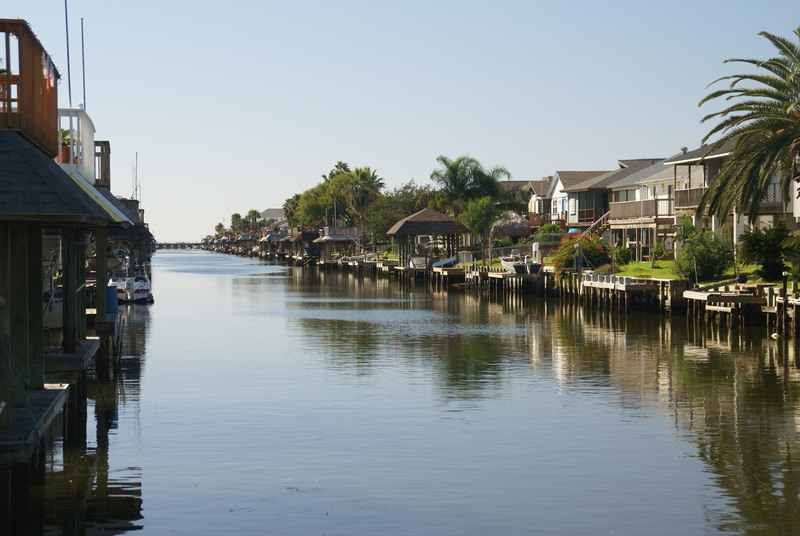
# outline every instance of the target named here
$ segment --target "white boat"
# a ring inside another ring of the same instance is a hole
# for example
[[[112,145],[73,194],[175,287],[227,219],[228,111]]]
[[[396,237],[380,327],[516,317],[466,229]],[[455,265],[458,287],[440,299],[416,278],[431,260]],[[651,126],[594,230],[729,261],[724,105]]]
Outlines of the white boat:
[[[517,255],[500,257],[501,264],[508,272],[519,274],[534,274],[538,273],[541,267],[540,263],[531,262],[530,256],[526,256],[523,258]]]
[[[131,277],[115,275],[110,278],[108,286],[116,287],[117,291],[117,301],[125,303],[142,302],[153,303],[154,299],[151,290],[151,283],[149,277],[144,273],[138,273]]]

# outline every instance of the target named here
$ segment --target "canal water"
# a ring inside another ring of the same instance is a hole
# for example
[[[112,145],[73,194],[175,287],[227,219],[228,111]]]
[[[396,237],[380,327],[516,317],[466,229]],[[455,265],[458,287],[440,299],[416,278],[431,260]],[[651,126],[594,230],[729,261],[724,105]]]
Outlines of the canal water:
[[[610,314],[542,298],[502,300],[459,289],[435,293],[422,284],[403,286],[393,279],[283,267],[207,251],[161,251],[154,256],[154,304],[128,306],[120,371],[112,389],[91,390],[86,452],[65,452],[56,441],[46,455],[44,534],[113,534],[262,535],[593,535],[796,534],[800,529],[800,445],[798,441],[799,377],[793,350],[759,330],[730,333],[659,316]]]

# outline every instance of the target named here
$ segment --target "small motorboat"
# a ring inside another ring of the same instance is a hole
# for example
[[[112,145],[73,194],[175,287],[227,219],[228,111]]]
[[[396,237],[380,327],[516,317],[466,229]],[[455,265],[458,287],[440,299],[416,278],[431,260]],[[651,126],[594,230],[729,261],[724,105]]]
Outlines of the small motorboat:
[[[521,258],[519,255],[511,255],[500,257],[501,264],[508,272],[518,274],[537,274],[541,267],[540,263],[531,262],[531,258],[528,254]]]
[[[153,303],[154,299],[151,290],[151,283],[149,278],[143,271],[131,277],[123,275],[121,276],[115,275],[110,278],[108,286],[116,287],[117,291],[117,298],[118,302],[126,303],[141,302]]]

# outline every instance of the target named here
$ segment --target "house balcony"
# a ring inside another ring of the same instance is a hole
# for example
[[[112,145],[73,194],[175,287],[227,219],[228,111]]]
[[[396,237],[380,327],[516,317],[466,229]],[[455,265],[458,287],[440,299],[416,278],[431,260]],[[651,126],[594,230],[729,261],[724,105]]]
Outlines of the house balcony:
[[[51,59],[32,31],[26,21],[14,19],[0,19],[0,50],[4,61],[0,69],[0,129],[19,131],[51,157],[58,155],[57,84],[60,76]]]
[[[648,225],[670,223],[674,221],[673,203],[672,199],[666,198],[657,198],[638,201],[612,202],[610,205],[609,224],[613,226],[618,226],[628,224]]]
[[[58,115],[59,129],[62,134],[61,146],[59,153],[56,157],[56,161],[69,175],[80,175],[92,184],[96,183],[95,163],[97,156],[97,150],[94,137],[95,127],[89,115],[82,109],[58,109]]]
[[[700,199],[707,190],[707,187],[698,187],[700,188],[679,189],[674,191],[674,205],[676,210],[694,209],[698,207],[700,203]]]
[[[583,227],[589,226],[599,219],[600,217],[604,215],[607,209],[599,208],[588,208],[584,209],[578,209],[578,221],[577,219],[578,226]]]
[[[564,214],[538,213],[528,213],[528,222],[532,228],[537,228],[543,225],[552,223],[559,224],[563,224],[566,218],[565,218]]]
[[[673,191],[675,200],[674,204],[676,212],[681,213],[688,213],[698,208],[703,194],[707,191],[707,187],[698,187],[700,188],[681,189]],[[759,213],[764,214],[778,214],[784,212],[783,194],[779,183],[775,183],[769,184],[761,201]]]

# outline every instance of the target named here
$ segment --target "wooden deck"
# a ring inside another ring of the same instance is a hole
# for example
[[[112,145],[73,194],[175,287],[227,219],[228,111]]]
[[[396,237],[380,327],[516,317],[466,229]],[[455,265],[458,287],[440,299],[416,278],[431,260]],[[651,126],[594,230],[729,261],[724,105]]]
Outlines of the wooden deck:
[[[29,407],[3,409],[11,412],[11,424],[9,428],[0,431],[0,463],[7,464],[28,462],[51,423],[59,414],[66,403],[68,395],[68,384],[45,384],[44,389],[29,391]]]

